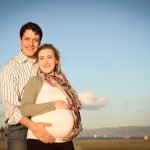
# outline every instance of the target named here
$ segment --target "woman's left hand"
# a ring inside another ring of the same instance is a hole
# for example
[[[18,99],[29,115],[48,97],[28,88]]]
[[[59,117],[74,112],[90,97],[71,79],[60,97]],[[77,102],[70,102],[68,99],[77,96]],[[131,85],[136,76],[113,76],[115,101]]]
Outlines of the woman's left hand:
[[[64,141],[68,141],[72,140],[75,135],[75,131],[73,130],[72,130],[69,135],[63,138]]]

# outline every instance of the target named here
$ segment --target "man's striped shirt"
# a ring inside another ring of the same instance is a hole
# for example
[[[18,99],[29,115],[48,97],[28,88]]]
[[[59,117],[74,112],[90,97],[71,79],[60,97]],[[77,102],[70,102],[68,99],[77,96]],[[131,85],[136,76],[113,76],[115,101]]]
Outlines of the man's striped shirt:
[[[18,124],[22,116],[20,112],[20,102],[23,90],[25,85],[30,77],[36,75],[37,71],[37,64],[36,60],[32,60],[28,58],[20,51],[19,54],[14,57],[9,61],[5,64],[0,73],[0,93],[4,106],[6,117],[7,120],[8,118],[8,125],[13,125]]]

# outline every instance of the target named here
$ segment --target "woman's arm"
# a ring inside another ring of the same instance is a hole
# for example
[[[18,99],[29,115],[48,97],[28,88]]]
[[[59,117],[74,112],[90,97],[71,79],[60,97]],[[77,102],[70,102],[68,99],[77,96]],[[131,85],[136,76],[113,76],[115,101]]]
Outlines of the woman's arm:
[[[40,104],[36,104],[36,99],[39,92],[39,89],[41,89],[42,84],[40,84],[39,77],[38,79],[36,75],[35,77],[31,77],[27,83],[24,90],[21,102],[20,110],[22,115],[25,116],[34,116],[38,115],[51,111],[55,110],[55,103],[53,102],[48,102]]]

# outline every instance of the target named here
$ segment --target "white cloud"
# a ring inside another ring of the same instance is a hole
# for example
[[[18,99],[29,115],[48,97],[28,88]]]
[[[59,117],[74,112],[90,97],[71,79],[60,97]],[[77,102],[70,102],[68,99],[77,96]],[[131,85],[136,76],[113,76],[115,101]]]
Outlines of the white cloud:
[[[102,96],[97,96],[93,93],[89,92],[81,92],[83,93],[79,93],[79,98],[83,106],[83,109],[91,109],[96,110],[101,108],[105,106],[108,102],[107,98]]]

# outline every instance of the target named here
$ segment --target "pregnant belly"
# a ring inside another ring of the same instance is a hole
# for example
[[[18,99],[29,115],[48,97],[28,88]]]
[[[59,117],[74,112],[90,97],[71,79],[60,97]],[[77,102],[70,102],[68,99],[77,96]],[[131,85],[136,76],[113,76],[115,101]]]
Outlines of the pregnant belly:
[[[69,134],[73,128],[74,122],[73,116],[70,110],[61,109],[57,109],[54,111],[52,111],[38,116],[32,117],[32,120],[35,122],[43,122],[50,123],[53,125],[49,127],[46,127],[46,128],[49,132],[51,134],[56,138],[56,142],[60,142],[63,140],[61,139],[68,135],[69,135]]]

